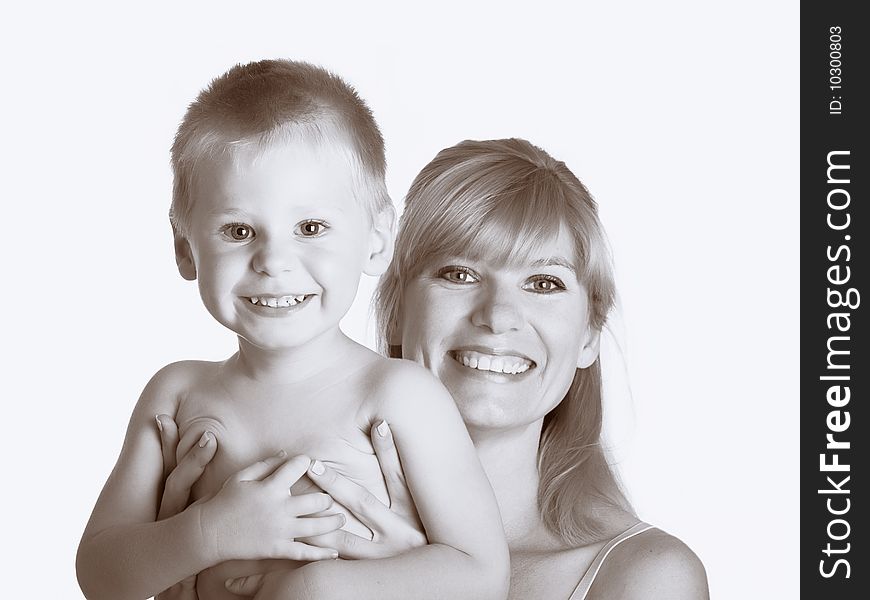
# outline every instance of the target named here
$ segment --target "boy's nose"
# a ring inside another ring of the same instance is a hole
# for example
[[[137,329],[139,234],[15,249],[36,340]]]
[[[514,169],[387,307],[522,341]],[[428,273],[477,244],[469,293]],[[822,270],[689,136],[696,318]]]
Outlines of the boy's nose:
[[[298,266],[299,260],[292,246],[292,241],[276,240],[262,242],[254,255],[252,262],[252,267],[255,272],[270,276],[276,276],[281,273],[294,270]]]

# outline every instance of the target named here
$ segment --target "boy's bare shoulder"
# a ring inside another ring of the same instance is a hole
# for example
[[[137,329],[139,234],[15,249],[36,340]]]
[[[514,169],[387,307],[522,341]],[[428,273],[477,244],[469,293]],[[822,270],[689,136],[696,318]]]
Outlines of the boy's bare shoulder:
[[[439,398],[453,405],[448,392],[441,382],[426,368],[410,360],[379,357],[371,366],[369,373],[369,396],[375,399],[381,409],[388,411],[399,408],[408,409],[423,403],[439,404]]]
[[[212,377],[216,374],[223,363],[206,361],[186,360],[168,364],[159,370],[151,379],[148,386],[158,386],[162,388],[182,388],[191,386],[202,380]]]
[[[384,357],[379,355],[372,365],[372,382],[379,392],[387,393],[406,390],[408,386],[432,386],[442,390],[442,385],[433,374],[424,367],[410,360]]]
[[[695,553],[680,539],[654,527],[617,545],[604,563],[593,587],[591,598],[607,598],[617,595],[622,598],[637,598],[664,597],[682,600],[706,600],[709,596],[705,568]]]
[[[170,407],[174,410],[169,414],[175,414],[178,405],[186,395],[188,391],[208,381],[216,375],[222,363],[203,361],[186,360],[168,364],[154,374],[142,392],[138,406],[143,409],[167,412]]]

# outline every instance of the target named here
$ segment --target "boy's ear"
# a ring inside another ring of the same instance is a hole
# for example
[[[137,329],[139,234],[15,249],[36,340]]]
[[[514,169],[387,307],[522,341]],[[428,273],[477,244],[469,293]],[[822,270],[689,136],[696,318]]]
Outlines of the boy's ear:
[[[368,275],[379,276],[387,270],[392,259],[394,248],[394,235],[395,211],[392,204],[373,217],[370,235],[369,254],[364,265],[363,272]]]
[[[577,367],[582,369],[587,368],[593,364],[598,357],[600,349],[600,330],[594,329],[590,329],[589,335],[581,349],[578,359]]]
[[[182,235],[173,225],[174,243],[176,262],[179,272],[184,279],[190,281],[196,280],[196,268],[191,248],[186,236]]]

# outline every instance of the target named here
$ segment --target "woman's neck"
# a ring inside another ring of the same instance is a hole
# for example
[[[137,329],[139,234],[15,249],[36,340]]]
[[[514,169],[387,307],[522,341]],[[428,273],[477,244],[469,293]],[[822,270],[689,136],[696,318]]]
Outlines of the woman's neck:
[[[513,548],[519,545],[532,534],[540,532],[543,528],[537,499],[539,479],[537,460],[537,455],[543,420],[539,420],[522,429],[502,430],[469,430],[483,467],[493,488],[500,510],[508,543]]]

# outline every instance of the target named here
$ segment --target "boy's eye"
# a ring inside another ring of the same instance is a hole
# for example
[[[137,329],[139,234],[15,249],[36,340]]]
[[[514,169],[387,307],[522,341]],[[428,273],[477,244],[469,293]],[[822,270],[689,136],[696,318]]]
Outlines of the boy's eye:
[[[249,225],[241,223],[233,223],[225,225],[221,230],[221,233],[226,236],[235,241],[245,241],[254,237],[254,231]]]
[[[557,277],[550,275],[536,275],[528,280],[523,288],[536,293],[547,294],[565,290],[566,287],[562,280]]]
[[[437,276],[448,281],[461,284],[480,282],[480,277],[473,271],[467,267],[461,266],[445,266],[437,272]]]
[[[323,234],[329,226],[324,222],[319,220],[307,220],[297,224],[296,233],[305,237],[317,237]]]

